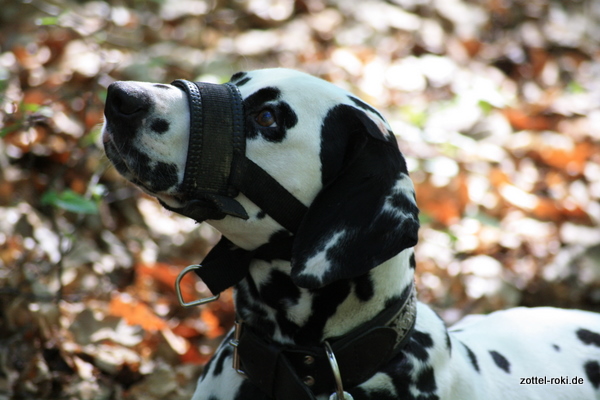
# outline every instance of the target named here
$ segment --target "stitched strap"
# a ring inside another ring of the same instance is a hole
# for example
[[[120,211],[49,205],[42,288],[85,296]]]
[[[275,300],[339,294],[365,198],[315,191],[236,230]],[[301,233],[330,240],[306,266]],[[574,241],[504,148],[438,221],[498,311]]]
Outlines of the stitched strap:
[[[183,184],[183,190],[192,195],[199,193],[211,193],[232,196],[237,195],[237,189],[231,185],[230,176],[232,181],[236,179],[235,173],[241,172],[238,165],[237,171],[232,165],[235,158],[243,157],[245,152],[245,141],[243,135],[243,129],[241,96],[236,86],[232,84],[213,84],[201,82],[191,82],[183,80],[177,80],[172,83],[187,92],[190,109],[190,131],[189,144]]]
[[[293,237],[279,237],[260,247],[253,251],[247,251],[236,246],[224,237],[212,249],[202,262],[202,268],[195,270],[196,274],[201,278],[213,294],[217,294],[241,281],[248,274],[250,261],[257,258],[266,260],[279,259],[290,260],[291,256]]]
[[[301,400],[313,400],[315,394],[331,393],[335,391],[335,383],[334,376],[323,347],[315,347],[287,349],[268,344],[262,339],[247,329],[241,336],[238,346],[239,355],[242,360],[242,368],[252,382],[270,396],[278,400],[296,399]],[[350,388],[356,386],[371,377],[383,363],[388,361],[392,357],[397,335],[393,329],[384,327],[376,327],[342,347],[333,345],[333,350],[339,365],[344,388]],[[301,379],[309,376],[315,380],[310,388]],[[305,365],[304,360],[306,356],[310,356],[315,360],[309,365]]]
[[[268,173],[248,158],[244,158],[242,162],[244,173],[239,183],[240,191],[256,204],[271,217],[290,232],[295,233],[298,229],[303,218],[308,208],[295,197]]]
[[[176,80],[171,83],[180,88],[187,94],[190,112],[190,131],[186,164],[182,185],[182,191],[190,200],[185,207],[179,209],[167,208],[198,220],[213,219],[222,219],[226,214],[246,219],[248,215],[240,204],[232,198],[238,195],[238,189],[231,183],[238,180],[243,171],[239,160],[244,159],[245,147],[242,101],[241,96],[236,86],[230,83],[222,85],[182,80]]]

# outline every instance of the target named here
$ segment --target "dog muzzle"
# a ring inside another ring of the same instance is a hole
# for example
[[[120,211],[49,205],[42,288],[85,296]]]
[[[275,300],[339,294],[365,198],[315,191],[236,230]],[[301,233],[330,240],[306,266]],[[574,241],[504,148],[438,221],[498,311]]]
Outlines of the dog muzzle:
[[[231,83],[215,84],[182,80],[175,80],[172,84],[187,94],[190,111],[190,129],[189,144],[183,182],[181,188],[185,206],[178,209],[162,203],[165,208],[191,218],[199,222],[210,219],[217,220],[230,216],[245,219],[249,218],[248,213],[235,197],[242,193],[272,218],[292,233],[296,232],[307,208],[265,171],[245,156],[246,142],[245,121],[242,97],[236,85]]]

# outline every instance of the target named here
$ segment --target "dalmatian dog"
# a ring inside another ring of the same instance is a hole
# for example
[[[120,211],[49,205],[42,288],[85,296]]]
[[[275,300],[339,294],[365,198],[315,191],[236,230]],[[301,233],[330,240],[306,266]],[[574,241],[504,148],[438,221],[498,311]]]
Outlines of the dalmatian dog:
[[[183,80],[167,84],[116,81],[108,89],[103,136],[106,154],[119,172],[169,209],[200,221],[205,220],[221,232],[223,239],[205,261],[214,272],[204,278],[213,293],[234,285],[237,322],[205,368],[192,400],[341,399],[413,400],[470,399],[600,399],[600,315],[589,312],[551,308],[519,308],[468,318],[449,329],[430,307],[415,300],[414,285],[415,261],[414,252],[419,224],[414,189],[391,127],[377,110],[344,90],[315,77],[287,69],[268,69],[234,74],[229,84],[201,87]],[[221,180],[212,188],[191,191],[211,180]],[[201,146],[191,137],[203,129]],[[193,147],[203,147],[199,155],[190,156]]]

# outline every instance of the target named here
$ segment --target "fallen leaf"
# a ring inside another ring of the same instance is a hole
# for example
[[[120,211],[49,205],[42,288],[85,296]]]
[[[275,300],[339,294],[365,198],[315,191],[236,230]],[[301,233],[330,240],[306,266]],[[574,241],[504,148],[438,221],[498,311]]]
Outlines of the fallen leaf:
[[[556,118],[542,115],[533,115],[517,109],[511,108],[506,108],[501,111],[515,130],[551,130],[556,124]]]
[[[206,329],[205,335],[209,338],[214,338],[220,336],[224,334],[224,329],[221,327],[219,318],[208,308],[203,308],[201,312],[201,316],[200,317],[207,326],[207,331]]]
[[[155,314],[153,310],[147,305],[129,297],[120,294],[116,294],[112,298],[109,305],[109,312],[111,315],[121,317],[125,319],[129,325],[140,325],[144,330],[151,331],[161,330],[167,326],[166,322]]]

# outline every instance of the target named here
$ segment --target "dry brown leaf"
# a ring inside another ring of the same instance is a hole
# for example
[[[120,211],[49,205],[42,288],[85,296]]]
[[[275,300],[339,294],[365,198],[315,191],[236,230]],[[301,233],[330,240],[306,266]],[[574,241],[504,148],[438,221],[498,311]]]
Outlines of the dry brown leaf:
[[[124,318],[129,325],[140,325],[144,330],[151,331],[156,331],[167,327],[166,322],[155,314],[153,310],[149,306],[134,299],[129,298],[129,296],[123,296],[118,294],[113,296],[109,305],[109,314],[115,316]]]
[[[533,115],[517,109],[511,108],[506,108],[502,110],[502,112],[512,126],[517,130],[551,130],[556,124],[556,119],[552,117],[540,115]]]
[[[201,316],[200,317],[207,326],[207,331],[206,329],[205,335],[209,338],[214,338],[223,335],[225,332],[221,325],[220,320],[216,314],[208,308],[203,308],[201,312]]]

